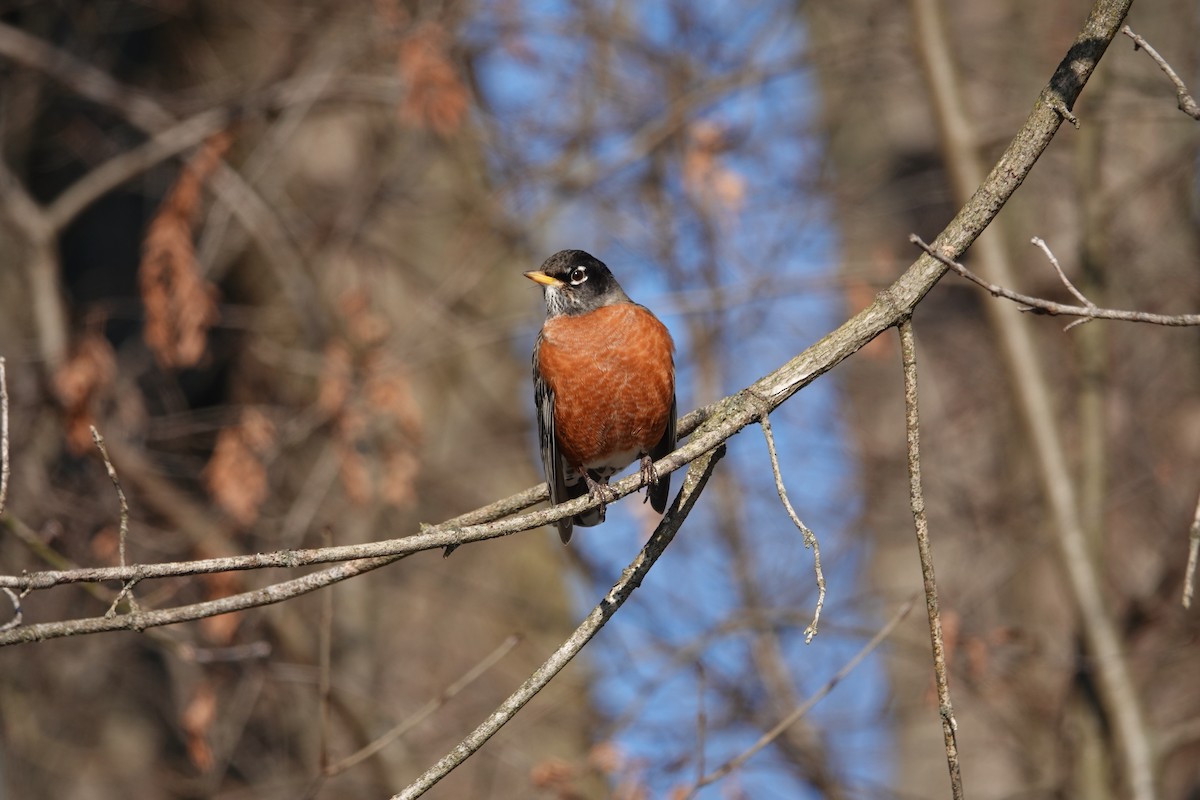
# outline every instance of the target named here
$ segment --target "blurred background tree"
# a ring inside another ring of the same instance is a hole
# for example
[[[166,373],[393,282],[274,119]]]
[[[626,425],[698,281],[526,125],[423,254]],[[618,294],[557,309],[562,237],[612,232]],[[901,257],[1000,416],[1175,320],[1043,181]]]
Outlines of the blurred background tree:
[[[914,257],[909,232],[932,238],[959,205],[966,156],[989,163],[1015,130],[1087,13],[1080,3],[943,4],[851,0],[839,4],[622,2],[264,3],[69,1],[0,4],[1,353],[8,361],[14,472],[0,549],[3,572],[118,562],[116,503],[88,427],[103,431],[132,508],[128,561],[160,561],[384,539],[480,506],[537,482],[528,355],[542,316],[540,293],[519,275],[561,247],[590,249],[670,325],[678,346],[680,410],[712,402],[787,359],[866,303]],[[966,782],[976,796],[1121,797],[1118,746],[1063,572],[1018,383],[1021,363],[1047,385],[1078,505],[1155,747],[1162,797],[1200,792],[1200,685],[1194,681],[1198,622],[1178,604],[1200,452],[1200,364],[1192,331],[1029,318],[950,275],[918,309],[926,474]],[[564,550],[549,531],[462,547],[445,561],[426,553],[290,603],[147,632],[61,640],[0,652],[3,787],[12,797],[378,797],[397,790],[459,740],[537,665],[614,580],[656,521],[634,500]],[[772,415],[792,500],[821,538],[830,593],[818,637],[803,645],[816,596],[810,555],[779,504],[761,437],[746,430],[672,549],[609,628],[492,742],[431,792],[430,797],[665,797],[744,748],[822,686],[920,584],[905,493],[903,413],[896,348],[886,336]],[[1078,107],[1082,130],[1064,130],[989,236],[1028,292],[1060,299],[1066,291],[1028,237],[1047,238],[1073,280],[1099,304],[1180,314],[1200,308],[1195,122],[1176,111],[1162,73],[1123,39],[1109,52]],[[757,757],[702,797],[908,797],[941,795],[946,783],[924,622],[913,616],[881,655]],[[1195,9],[1173,2],[1137,8],[1130,20],[1189,79],[1197,73]],[[228,574],[135,587],[142,607],[166,607],[278,581],[270,572]],[[26,599],[26,622],[103,614],[116,594],[108,587],[41,592]],[[930,47],[949,44],[973,139],[949,138]],[[999,345],[1014,318],[1035,339],[1038,364]],[[338,762],[400,723],[403,735],[356,766]],[[482,666],[483,674],[451,698],[442,692]]]

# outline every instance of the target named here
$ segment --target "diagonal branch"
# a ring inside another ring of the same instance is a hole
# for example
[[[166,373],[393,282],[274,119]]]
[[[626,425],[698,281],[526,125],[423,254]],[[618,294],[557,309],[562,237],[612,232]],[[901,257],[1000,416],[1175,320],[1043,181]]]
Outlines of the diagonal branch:
[[[420,796],[473,754],[551,680],[596,634],[639,586],[650,569],[665,550],[692,509],[724,451],[722,446],[696,460],[685,475],[683,485],[672,506],[647,543],[622,574],[620,579],[597,605],[571,636],[532,674],[528,680],[457,746],[400,793],[392,800],[411,800]]]
[[[915,596],[903,604],[886,624],[840,669],[819,689],[780,721],[746,750],[699,778],[684,797],[692,798],[700,788],[716,782],[740,768],[752,757],[777,739],[791,726],[808,713],[821,700],[826,696],[891,634],[900,623],[908,616],[915,604]]]

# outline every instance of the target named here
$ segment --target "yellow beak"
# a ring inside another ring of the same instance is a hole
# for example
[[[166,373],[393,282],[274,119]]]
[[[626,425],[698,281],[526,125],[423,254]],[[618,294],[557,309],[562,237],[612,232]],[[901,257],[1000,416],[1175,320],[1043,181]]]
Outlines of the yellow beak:
[[[541,271],[529,271],[524,273],[525,277],[539,284],[546,286],[560,286],[564,285],[562,280],[552,277]]]

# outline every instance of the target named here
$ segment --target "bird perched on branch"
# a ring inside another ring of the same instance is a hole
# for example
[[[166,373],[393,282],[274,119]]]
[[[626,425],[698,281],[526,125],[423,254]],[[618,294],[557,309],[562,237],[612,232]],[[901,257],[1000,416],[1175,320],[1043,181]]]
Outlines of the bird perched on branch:
[[[596,509],[556,522],[562,542],[569,542],[574,525],[595,526],[605,519],[605,503],[613,498],[608,479],[638,459],[652,508],[662,514],[669,495],[669,475],[659,476],[652,463],[676,448],[676,407],[672,340],[666,327],[648,309],[630,300],[604,263],[582,250],[563,250],[549,257],[538,270],[523,274],[543,287],[547,314],[533,352],[533,371],[541,453],[553,505],[587,494],[602,501]]]

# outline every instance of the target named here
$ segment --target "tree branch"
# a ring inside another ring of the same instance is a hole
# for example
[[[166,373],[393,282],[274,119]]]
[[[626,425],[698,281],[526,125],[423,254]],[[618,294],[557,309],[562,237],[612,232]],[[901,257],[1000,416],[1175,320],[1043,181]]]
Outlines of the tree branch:
[[[159,134],[177,126],[179,120],[146,93],[120,83],[103,71],[62,50],[5,23],[0,23],[0,56],[32,69],[38,70],[80,96],[118,113],[134,126],[150,134]],[[305,318],[308,331],[319,332],[328,326],[325,310],[314,294],[310,281],[296,279],[296,268],[306,264],[307,260],[269,204],[223,159],[212,176],[211,188],[230,206],[250,235],[254,237],[264,258],[273,269],[281,291],[287,296],[297,313]]]
[[[1185,608],[1190,608],[1194,593],[1194,584],[1197,567],[1197,562],[1200,558],[1200,497],[1198,497],[1196,511],[1189,532],[1189,542],[1187,564],[1185,571],[1185,580],[1182,603]]]
[[[1092,304],[1085,306],[1072,306],[1022,294],[990,282],[974,273],[959,262],[945,256],[915,234],[910,234],[909,241],[961,276],[981,287],[994,296],[1008,299],[1028,307],[1023,309],[1049,315],[1077,316],[1086,319],[1104,319],[1182,327],[1200,325],[1200,314],[1169,315],[1099,308]]]
[[[1066,583],[1079,615],[1079,624],[1087,652],[1095,666],[1097,694],[1115,732],[1116,747],[1131,800],[1153,800],[1157,797],[1153,751],[1136,684],[1131,675],[1118,629],[1107,607],[1105,593],[1080,519],[1074,480],[1055,419],[1055,410],[1039,350],[1027,328],[1009,315],[1000,313],[996,303],[984,305],[1005,364],[1016,407],[1025,431],[1051,518],[1047,529],[1056,544]],[[938,73],[951,63],[947,44],[949,38],[939,4],[933,0],[912,0],[923,35],[919,37],[938,120],[943,132],[955,196],[977,198],[997,172],[995,167],[983,187],[975,188],[983,167],[982,157],[973,136],[956,135],[948,120],[965,120],[967,104],[962,92]],[[1037,103],[1030,120],[1047,113],[1057,116],[1072,108],[1083,85],[1122,24],[1132,0],[1097,0],[1085,25]],[[1001,284],[1014,284],[1013,270],[1000,235],[981,240],[975,254]],[[931,248],[943,258],[954,260],[960,257],[935,241]]]
[[[0,355],[0,518],[4,513],[6,505],[10,474],[9,404],[9,398],[7,388],[6,359]]]
[[[747,761],[775,740],[811,710],[821,700],[825,697],[891,634],[900,623],[908,616],[915,604],[915,598],[904,603],[893,616],[830,680],[787,715],[761,737],[749,748],[697,780],[684,797],[692,798],[700,788],[712,784],[743,766]]]
[[[697,458],[686,473],[682,487],[673,504],[645,546],[623,572],[621,578],[566,641],[494,712],[456,747],[396,796],[392,800],[412,800],[424,793],[475,752],[553,678],[586,645],[639,586],[650,569],[665,550],[692,509],[724,451],[721,446]]]
[[[950,777],[952,796],[956,800],[962,800],[964,792],[956,739],[957,727],[950,696],[948,675],[935,572],[922,487],[919,439],[918,387],[915,345],[911,320],[903,320],[899,326],[904,382],[905,420],[910,506],[913,515],[926,602],[933,657],[934,674],[946,756]]]
[[[1176,88],[1179,109],[1196,120],[1200,120],[1200,107],[1191,95],[1185,83],[1164,58],[1141,36],[1136,33],[1126,24],[1120,31],[1133,40],[1135,50],[1142,49],[1152,58]]]

